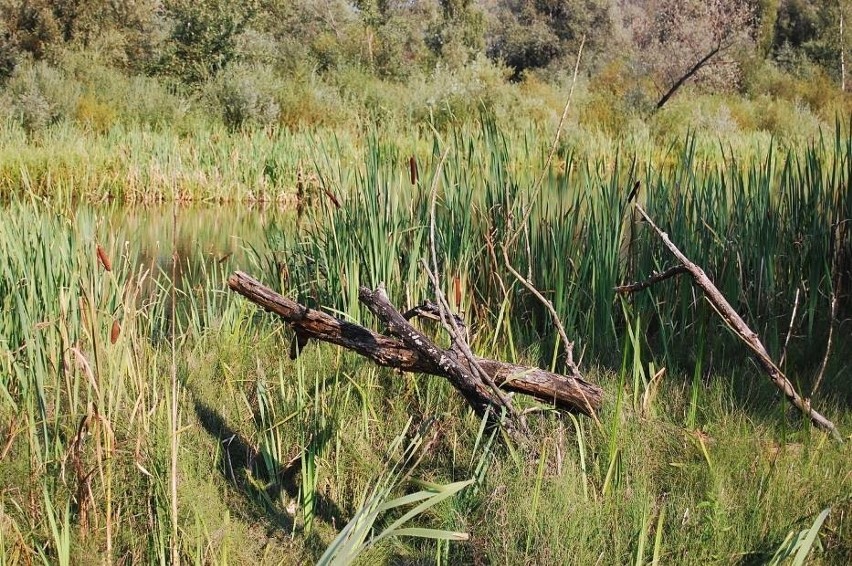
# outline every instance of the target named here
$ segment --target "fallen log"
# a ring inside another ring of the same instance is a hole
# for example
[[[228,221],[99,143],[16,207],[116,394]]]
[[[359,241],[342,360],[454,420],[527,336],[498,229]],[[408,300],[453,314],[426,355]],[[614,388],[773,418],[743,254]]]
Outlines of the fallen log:
[[[420,347],[411,347],[420,336],[410,335],[408,344],[399,339],[380,334],[362,326],[332,316],[320,310],[310,308],[281,295],[245,273],[237,271],[229,277],[228,284],[231,289],[268,311],[277,315],[293,328],[298,344],[290,353],[297,353],[311,339],[327,342],[349,349],[369,359],[378,365],[408,372],[429,374],[447,378],[461,391],[477,412],[483,410],[483,404],[494,397],[481,383],[474,381],[459,386],[460,381],[468,378],[450,374],[441,356],[449,357],[462,372],[473,373],[466,359],[452,351],[439,349],[431,356],[425,355]],[[500,389],[528,395],[562,410],[593,416],[600,408],[603,390],[579,377],[556,374],[538,368],[521,366],[500,361],[477,357],[476,361]],[[375,313],[382,312],[380,316],[387,323],[392,319],[395,325],[391,333],[409,331],[401,326],[405,318],[392,307],[382,291],[362,288],[358,298]],[[455,373],[459,369],[448,369]]]

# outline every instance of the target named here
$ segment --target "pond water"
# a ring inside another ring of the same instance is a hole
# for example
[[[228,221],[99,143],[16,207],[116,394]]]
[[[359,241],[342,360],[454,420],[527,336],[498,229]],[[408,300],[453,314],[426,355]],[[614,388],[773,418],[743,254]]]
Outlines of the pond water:
[[[295,209],[270,206],[229,205],[159,206],[132,206],[80,207],[75,214],[90,214],[95,217],[99,236],[107,240],[116,252],[121,247],[138,254],[140,264],[151,268],[152,274],[163,272],[170,273],[172,266],[172,247],[176,248],[179,259],[177,276],[179,281],[190,274],[193,279],[200,277],[210,265],[225,265],[233,269],[249,269],[258,253],[263,254],[268,250],[266,231],[273,225],[279,226],[295,225],[296,213]],[[184,281],[192,286],[202,281]]]

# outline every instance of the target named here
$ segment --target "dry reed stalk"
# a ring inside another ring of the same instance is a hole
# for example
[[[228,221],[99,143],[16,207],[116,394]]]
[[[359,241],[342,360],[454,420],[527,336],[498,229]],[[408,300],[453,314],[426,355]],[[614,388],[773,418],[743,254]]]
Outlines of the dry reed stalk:
[[[455,275],[453,280],[454,300],[454,304],[456,312],[460,312],[462,296],[461,281],[459,276]]]

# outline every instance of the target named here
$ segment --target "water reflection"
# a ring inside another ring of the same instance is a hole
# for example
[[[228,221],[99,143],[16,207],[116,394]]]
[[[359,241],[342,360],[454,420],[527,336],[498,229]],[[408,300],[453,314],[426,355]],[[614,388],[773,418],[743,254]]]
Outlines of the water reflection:
[[[84,209],[77,212],[95,215],[103,229],[116,248],[125,248],[138,258],[139,264],[150,269],[153,276],[163,273],[171,274],[173,245],[178,254],[177,285],[190,274],[200,274],[208,270],[203,268],[215,265],[227,265],[234,269],[247,269],[258,253],[263,254],[267,249],[267,230],[269,226],[295,225],[296,213],[294,209],[274,206],[220,205],[202,205],[184,206],[158,205],[154,206],[120,206]],[[192,286],[202,281],[185,281]]]

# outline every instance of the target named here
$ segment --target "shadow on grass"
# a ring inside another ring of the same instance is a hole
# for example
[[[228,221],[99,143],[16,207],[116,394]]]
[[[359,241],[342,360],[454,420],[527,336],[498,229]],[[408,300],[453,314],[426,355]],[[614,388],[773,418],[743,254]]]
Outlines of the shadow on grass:
[[[219,472],[249,506],[258,514],[263,514],[272,525],[289,533],[294,530],[295,517],[280,508],[281,492],[284,491],[290,499],[297,499],[299,495],[298,479],[301,471],[301,457],[285,464],[269,460],[270,456],[264,456],[236,430],[228,426],[223,416],[197,399],[194,403],[195,412],[204,430],[222,445],[222,454],[219,464]],[[321,494],[316,493],[316,517],[330,524],[341,525],[347,523],[342,510],[334,503]]]

